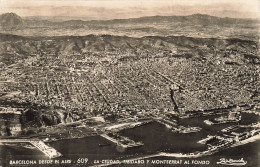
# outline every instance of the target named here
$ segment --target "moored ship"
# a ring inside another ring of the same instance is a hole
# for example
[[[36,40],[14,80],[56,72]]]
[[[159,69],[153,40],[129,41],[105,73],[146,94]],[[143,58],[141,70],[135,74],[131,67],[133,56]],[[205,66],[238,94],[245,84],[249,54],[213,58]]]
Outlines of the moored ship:
[[[229,116],[223,116],[210,120],[206,120],[203,122],[209,125],[218,124],[228,123],[235,122],[239,122],[241,120],[241,116],[240,112],[231,112],[227,115]]]

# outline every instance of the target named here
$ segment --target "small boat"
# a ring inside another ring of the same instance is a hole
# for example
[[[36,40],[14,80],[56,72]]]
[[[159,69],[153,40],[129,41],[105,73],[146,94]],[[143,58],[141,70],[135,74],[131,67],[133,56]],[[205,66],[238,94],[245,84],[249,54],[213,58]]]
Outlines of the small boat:
[[[110,143],[107,143],[103,144],[99,144],[99,147],[102,147],[112,145]]]
[[[197,132],[201,130],[203,128],[197,127],[189,127],[185,129],[181,132],[184,133],[188,133]]]

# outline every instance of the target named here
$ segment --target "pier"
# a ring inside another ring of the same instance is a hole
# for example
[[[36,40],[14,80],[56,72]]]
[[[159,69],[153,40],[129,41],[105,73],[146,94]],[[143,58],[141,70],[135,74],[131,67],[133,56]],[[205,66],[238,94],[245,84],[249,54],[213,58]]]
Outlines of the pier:
[[[153,120],[155,120],[155,121],[166,126],[168,128],[172,128],[177,126],[177,123],[174,121],[167,120],[162,118],[157,118]]]
[[[104,134],[99,135],[106,139],[114,143],[123,147],[123,148],[127,148],[140,146],[144,144],[141,142],[133,142],[135,141],[128,139],[130,138],[122,137],[121,135],[122,139],[118,139],[111,137],[104,133]],[[122,144],[125,143],[127,144]]]
[[[111,125],[104,127],[105,128],[103,130],[107,131],[118,132],[122,130],[129,129],[141,126],[145,124],[147,124],[153,121],[151,120],[147,120],[145,121],[131,122],[121,123],[119,124]]]
[[[58,152],[58,151],[51,147],[47,145],[43,142],[39,140],[20,139],[0,139],[0,143],[29,143],[36,147],[38,149],[42,152],[47,156],[50,158],[54,158],[62,156],[62,154]]]
[[[238,129],[240,127],[236,125],[232,125],[234,126],[230,126],[221,130],[221,132],[229,132],[235,129]]]
[[[206,142],[212,140],[214,138],[216,138],[216,136],[208,135],[207,138],[202,139],[197,142],[198,143],[202,144],[206,144]]]

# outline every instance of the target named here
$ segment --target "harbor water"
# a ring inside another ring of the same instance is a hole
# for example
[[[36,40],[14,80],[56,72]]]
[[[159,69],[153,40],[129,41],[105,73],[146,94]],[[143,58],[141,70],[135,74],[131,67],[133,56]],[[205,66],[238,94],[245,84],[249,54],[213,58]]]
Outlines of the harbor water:
[[[48,144],[64,155],[59,159],[71,159],[74,163],[79,157],[88,158],[90,166],[94,160],[114,160],[119,159],[119,160],[143,156],[153,154],[159,152],[184,153],[188,153],[205,150],[206,146],[202,144],[196,143],[200,140],[210,134],[213,135],[217,134],[222,129],[232,125],[236,125],[238,123],[231,123],[215,125],[207,125],[203,122],[204,120],[214,118],[214,116],[208,116],[204,117],[198,117],[186,119],[180,119],[180,124],[184,126],[195,126],[203,128],[198,132],[185,134],[175,133],[165,126],[155,121],[135,128],[122,130],[119,135],[128,137],[135,141],[142,141],[145,145],[137,147],[129,148],[119,152],[116,145],[100,136],[90,136],[79,139],[71,139],[55,141]],[[201,157],[200,159],[206,159],[214,163],[222,157],[233,157],[237,158],[242,157],[252,164],[256,164],[257,158],[253,158],[259,154],[256,150],[259,146],[260,142],[258,141],[233,148],[230,148],[209,156]],[[6,146],[0,145],[0,152],[2,159],[49,159],[38,150],[23,147],[8,145]],[[250,124],[258,121],[259,118],[252,114],[243,113],[241,124]],[[165,157],[159,157],[163,159],[172,159]]]

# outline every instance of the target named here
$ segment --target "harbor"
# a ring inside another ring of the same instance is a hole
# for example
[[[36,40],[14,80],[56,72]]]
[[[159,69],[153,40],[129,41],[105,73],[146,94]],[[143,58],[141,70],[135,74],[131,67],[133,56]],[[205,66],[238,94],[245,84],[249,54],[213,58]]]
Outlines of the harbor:
[[[210,155],[215,153],[221,150],[223,150],[227,149],[231,147],[234,147],[250,143],[255,141],[260,140],[260,134],[257,134],[253,136],[241,141],[242,142],[232,142],[232,140],[227,140],[223,138],[219,137],[217,138],[225,142],[220,145],[216,146],[217,147],[212,147],[207,150],[201,152],[182,154],[184,153],[177,153],[161,152],[154,154],[143,156],[138,157],[134,158],[126,159],[119,161],[114,161],[114,163],[103,164],[95,165],[96,166],[102,167],[103,166],[108,166],[118,164],[124,164],[125,162],[141,160],[154,158],[157,157],[162,157],[181,158],[198,158],[204,156]],[[211,138],[210,136],[209,139]]]
[[[226,149],[232,148],[237,146],[254,142],[259,139],[259,131],[253,131],[258,129],[257,118],[249,124],[247,120],[256,116],[246,113],[244,113],[242,118],[240,127],[239,125],[233,123],[210,125],[203,123],[204,120],[215,118],[212,116],[191,118],[187,119],[179,119],[179,126],[188,127],[199,127],[202,129],[194,133],[174,133],[171,128],[167,128],[165,125],[154,120],[148,123],[141,124],[140,121],[136,122],[136,126],[130,128],[129,124],[133,124],[133,122],[122,122],[118,124],[108,124],[102,127],[99,124],[100,129],[107,129],[100,132],[97,135],[85,137],[84,138],[49,141],[48,145],[61,153],[63,158],[76,158],[70,155],[73,154],[78,154],[87,156],[91,162],[96,159],[109,159],[122,162],[122,163],[126,160],[139,158],[140,159],[147,157],[148,158],[158,157],[181,158],[198,158],[207,156],[221,152]],[[24,156],[37,158],[34,154],[28,155],[31,152],[27,150]],[[208,137],[209,138],[200,143],[198,142]],[[208,136],[216,136],[216,140]],[[67,154],[68,148],[71,154]],[[95,164],[88,163],[90,166]],[[9,148],[14,146],[5,146]],[[16,148],[10,151],[16,151]],[[49,158],[45,153],[44,156]],[[94,155],[99,155],[98,158]],[[235,133],[231,134],[233,130]],[[238,136],[238,141],[236,136]]]

